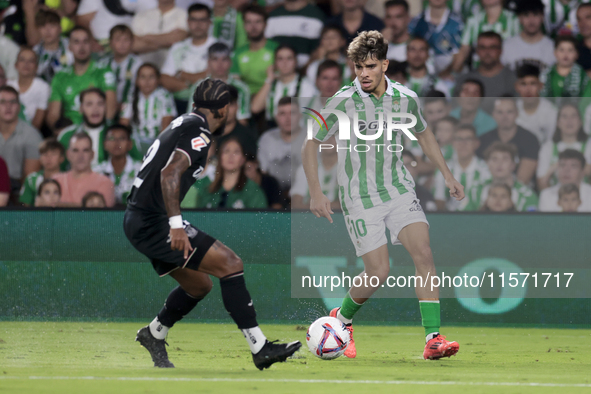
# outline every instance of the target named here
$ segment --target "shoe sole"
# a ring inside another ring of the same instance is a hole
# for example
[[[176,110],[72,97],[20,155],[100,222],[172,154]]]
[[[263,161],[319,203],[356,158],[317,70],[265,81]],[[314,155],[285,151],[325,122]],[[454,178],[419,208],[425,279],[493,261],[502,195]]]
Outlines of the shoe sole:
[[[293,347],[288,350],[290,351],[283,355],[277,357],[271,360],[272,359],[266,360],[263,364],[255,366],[261,371],[268,368],[272,365],[277,362],[284,362],[298,350],[300,349],[302,345],[301,342],[297,341],[298,342],[293,343]]]

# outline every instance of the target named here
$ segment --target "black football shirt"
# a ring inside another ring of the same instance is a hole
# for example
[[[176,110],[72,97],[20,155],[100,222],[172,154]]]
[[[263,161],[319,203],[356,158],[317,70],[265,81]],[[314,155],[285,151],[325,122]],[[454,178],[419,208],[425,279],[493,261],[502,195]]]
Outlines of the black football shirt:
[[[161,185],[161,172],[167,165],[172,158],[175,150],[185,154],[190,163],[189,168],[182,174],[181,179],[179,204],[205,167],[211,140],[211,133],[205,117],[201,112],[182,115],[175,119],[159,136],[150,147],[144,158],[143,164],[135,180],[127,201],[129,208],[150,214],[167,216]]]

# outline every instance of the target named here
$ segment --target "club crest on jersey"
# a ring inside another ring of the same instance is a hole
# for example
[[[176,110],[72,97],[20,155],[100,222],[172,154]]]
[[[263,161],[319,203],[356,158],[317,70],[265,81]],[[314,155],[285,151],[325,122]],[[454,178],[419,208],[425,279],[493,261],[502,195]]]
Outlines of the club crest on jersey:
[[[362,102],[358,102],[354,105],[356,105],[357,111],[365,110],[364,109],[364,103]]]
[[[401,107],[399,101],[397,100],[396,99],[393,103],[393,109],[396,113],[397,112],[399,111]]]

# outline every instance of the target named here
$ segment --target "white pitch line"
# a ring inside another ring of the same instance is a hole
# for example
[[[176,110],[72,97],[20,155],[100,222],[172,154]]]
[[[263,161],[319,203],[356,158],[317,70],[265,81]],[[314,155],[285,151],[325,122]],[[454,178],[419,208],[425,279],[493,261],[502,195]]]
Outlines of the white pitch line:
[[[79,377],[57,376],[24,376],[20,377],[14,376],[0,376],[0,380],[5,379],[30,380],[94,380],[117,381],[151,381],[194,382],[230,382],[253,383],[309,383],[316,384],[320,383],[333,384],[372,384],[395,385],[450,385],[473,386],[507,386],[530,387],[572,387],[591,388],[591,384],[572,384],[528,382],[471,382],[449,381],[415,381],[393,380],[377,381],[379,380],[345,380],[301,379],[257,379],[235,378],[180,378],[158,377],[103,377],[87,376]]]

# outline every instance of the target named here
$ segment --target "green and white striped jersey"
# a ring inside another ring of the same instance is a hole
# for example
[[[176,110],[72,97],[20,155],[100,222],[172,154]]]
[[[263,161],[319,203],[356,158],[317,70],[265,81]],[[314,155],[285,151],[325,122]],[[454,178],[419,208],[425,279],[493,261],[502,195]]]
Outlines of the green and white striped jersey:
[[[137,71],[143,62],[137,55],[131,54],[126,57],[121,63],[116,63],[112,54],[110,54],[100,59],[97,63],[98,67],[109,68],[115,74],[117,90],[117,101],[121,103],[125,102],[132,93],[135,85]]]
[[[162,118],[167,116],[176,117],[178,115],[172,94],[160,86],[146,98],[140,91],[137,106],[139,124],[133,121],[133,98],[131,94],[128,98],[128,102],[123,104],[120,117],[129,120],[132,128],[132,136],[136,145],[142,154],[145,154],[151,145],[158,136],[162,130]]]
[[[504,9],[496,22],[491,24],[487,22],[487,13],[483,10],[472,16],[467,20],[464,31],[462,35],[462,45],[469,45],[475,47],[478,36],[481,32],[493,31],[501,35],[503,39],[515,36],[519,33],[520,29],[519,21],[517,17],[513,12]]]
[[[275,79],[272,83],[271,89],[267,97],[266,110],[266,116],[267,120],[273,120],[277,112],[277,107],[280,99],[287,96],[290,97],[311,98],[317,96],[317,90],[313,83],[306,76],[296,75],[290,83],[283,83],[280,79]]]
[[[61,36],[59,44],[57,49],[53,51],[48,51],[44,46],[42,41],[33,47],[33,51],[37,54],[38,60],[37,76],[50,83],[56,73],[74,62],[73,54],[68,50],[69,42],[67,38]]]
[[[591,163],[591,144],[589,140],[583,141],[578,141],[571,143],[566,143],[562,141],[556,143],[550,140],[543,144],[539,152],[538,163],[536,174],[538,178],[544,177],[552,166],[558,162],[558,157],[560,153],[567,149],[573,149],[582,153],[585,157],[586,163]],[[557,183],[557,178],[556,175],[550,178],[550,184],[551,186]]]
[[[576,36],[578,29],[576,17],[576,10],[580,4],[589,2],[589,0],[570,0],[565,4],[559,0],[542,0],[544,7],[544,27],[546,34],[552,37],[562,34],[572,34]]]
[[[476,185],[487,180],[491,177],[488,167],[485,161],[474,156],[467,168],[463,169],[456,157],[448,161],[447,164],[454,177],[464,186],[464,190],[467,191]],[[454,198],[450,198],[449,191],[445,184],[445,180],[441,172],[437,170],[434,178],[433,195],[436,200],[446,201],[446,206],[449,211],[457,211],[461,209],[462,201],[458,201]]]
[[[515,180],[511,189],[512,191],[512,200],[517,211],[524,212],[538,211],[538,197],[534,191],[530,188],[517,180]],[[492,178],[472,187],[466,194],[465,202],[461,210],[466,211],[478,211],[484,204],[488,196],[488,192],[493,180]]]
[[[36,196],[37,196],[38,189],[44,179],[44,170],[40,170],[40,171],[29,174],[25,179],[21,188],[20,193],[19,202],[26,204],[29,206],[34,206]]]
[[[238,110],[236,116],[237,120],[250,119],[251,115],[250,107],[251,99],[251,95],[250,90],[247,84],[231,75],[230,75],[225,82],[230,85],[234,86],[238,91]],[[194,92],[198,85],[200,85],[203,80],[212,77],[208,74],[205,78],[198,81],[191,86],[190,90]],[[189,100],[186,112],[188,113],[192,112],[193,99],[192,95]]]
[[[446,4],[449,9],[457,14],[461,17],[464,22],[469,19],[469,17],[477,13],[482,10],[481,0],[447,0]],[[429,4],[428,0],[423,0],[422,5],[423,10],[427,8]]]
[[[393,129],[391,142],[386,140],[386,126],[383,124],[383,132],[377,139],[371,140],[359,139],[351,129],[350,140],[341,140],[337,134],[339,198],[345,215],[371,208],[414,190],[414,181],[403,164],[400,148],[403,142],[401,130]],[[350,85],[344,87],[328,100],[324,108],[342,111],[351,119],[357,114],[360,134],[370,137],[376,134],[379,116],[394,113],[410,113],[416,117],[417,122],[413,129],[416,134],[422,132],[428,127],[423,117],[419,99],[414,92],[402,85],[385,78],[387,85],[386,91],[380,99],[363,91],[357,79]],[[328,127],[313,123],[312,134],[315,139],[324,142],[338,131],[338,121],[335,114],[326,115],[325,119]]]
[[[143,162],[134,160],[127,154],[126,163],[122,173],[118,175],[116,175],[110,159],[94,166],[93,167],[93,171],[107,176],[112,181],[115,186],[115,196],[117,204],[126,204],[127,197],[129,194],[133,185],[134,180],[139,172]]]

